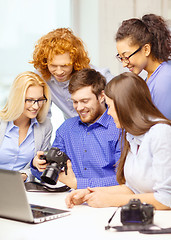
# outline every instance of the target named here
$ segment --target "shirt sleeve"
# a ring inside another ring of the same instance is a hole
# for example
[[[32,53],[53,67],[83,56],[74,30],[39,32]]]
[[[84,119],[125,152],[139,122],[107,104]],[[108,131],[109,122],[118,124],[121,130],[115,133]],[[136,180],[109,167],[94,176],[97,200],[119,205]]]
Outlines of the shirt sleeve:
[[[156,84],[152,93],[153,97],[153,99],[154,103],[157,107],[162,113],[163,115],[169,119],[171,119],[171,80],[169,75],[168,77],[165,73],[165,75],[162,79],[162,81],[156,81]]]
[[[49,118],[47,118],[44,124],[44,127],[42,131],[44,131],[44,135],[43,133],[44,139],[43,138],[42,143],[40,149],[37,149],[41,151],[45,151],[49,149],[50,149],[50,142],[52,131],[52,126],[51,122]],[[41,178],[42,172],[39,172],[38,169],[33,166],[33,158],[32,161],[30,163],[31,174],[36,177],[36,178],[40,180]]]
[[[62,137],[61,138],[61,133],[60,135],[59,130],[57,130],[56,133],[54,141],[52,145],[52,147],[56,147],[60,149],[61,151],[66,153],[65,143]]]
[[[118,183],[116,179],[116,175],[114,172],[113,176],[111,176],[100,178],[77,178],[77,189],[83,189],[89,187],[95,187],[99,186],[97,187],[111,186],[118,185]]]
[[[30,167],[32,175],[38,179],[41,180],[41,178],[42,172],[39,172],[39,170],[33,166],[32,161],[33,163],[33,159],[30,164]]]
[[[49,149],[50,149],[51,144],[50,143],[52,132],[52,128],[53,130],[52,124],[50,118],[47,118],[45,122],[45,127],[44,140],[43,138],[41,149],[38,149],[44,151],[45,151]]]
[[[159,124],[157,131],[156,131],[154,127],[153,132],[153,140],[151,144],[151,150],[153,154],[153,158],[152,169],[153,169],[152,173],[154,180],[155,183],[153,188],[154,190],[154,196],[158,201],[167,206],[171,207],[171,126],[164,124]]]

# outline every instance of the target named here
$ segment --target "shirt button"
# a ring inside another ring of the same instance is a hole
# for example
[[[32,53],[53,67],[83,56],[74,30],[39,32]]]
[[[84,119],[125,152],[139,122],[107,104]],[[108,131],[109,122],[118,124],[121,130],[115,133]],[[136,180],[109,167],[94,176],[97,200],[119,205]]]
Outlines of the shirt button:
[[[87,152],[87,150],[83,150],[86,152]]]
[[[90,132],[86,133],[89,135],[90,135]]]
[[[87,170],[87,168],[84,168],[84,170]]]

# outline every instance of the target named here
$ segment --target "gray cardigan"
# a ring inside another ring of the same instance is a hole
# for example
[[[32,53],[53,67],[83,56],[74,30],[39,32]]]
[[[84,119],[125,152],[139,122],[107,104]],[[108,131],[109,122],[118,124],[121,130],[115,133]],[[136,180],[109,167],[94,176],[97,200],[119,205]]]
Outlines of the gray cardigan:
[[[45,118],[47,119],[42,123],[39,123],[34,125],[34,129],[35,145],[35,155],[38,153],[36,152],[40,150],[44,151],[50,148],[50,142],[52,131],[52,126],[51,122],[49,118]],[[8,122],[6,121],[0,120],[0,146],[1,146],[5,133],[7,126]],[[29,166],[30,168],[30,162],[19,172],[25,172],[30,175],[30,171]],[[30,161],[32,160],[31,158]]]

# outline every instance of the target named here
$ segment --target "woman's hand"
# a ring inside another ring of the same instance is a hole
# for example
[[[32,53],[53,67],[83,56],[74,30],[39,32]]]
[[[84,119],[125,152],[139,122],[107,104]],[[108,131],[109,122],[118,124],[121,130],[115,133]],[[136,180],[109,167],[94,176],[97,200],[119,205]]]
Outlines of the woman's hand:
[[[105,192],[104,189],[96,188],[88,188],[89,192],[89,194],[88,194],[84,197],[84,201],[86,201],[89,206],[99,208],[110,207],[111,205],[110,203],[112,198],[115,197],[114,195],[108,192]]]

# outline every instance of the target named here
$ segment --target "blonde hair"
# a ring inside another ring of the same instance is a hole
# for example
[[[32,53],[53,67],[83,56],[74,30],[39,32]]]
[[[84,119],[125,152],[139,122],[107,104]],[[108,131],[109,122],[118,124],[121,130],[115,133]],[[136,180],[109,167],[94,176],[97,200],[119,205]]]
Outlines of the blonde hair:
[[[43,93],[46,98],[47,98],[47,102],[43,105],[38,113],[37,118],[38,122],[42,123],[45,119],[47,115],[51,101],[50,92],[49,88],[47,84],[40,76],[35,73],[30,71],[26,71],[18,75],[15,79],[11,87],[10,93],[6,103],[4,107],[0,112],[0,119],[7,121],[14,121],[20,117],[24,110],[25,101],[25,97],[27,89],[31,86],[42,86],[43,88]]]
[[[71,60],[71,64],[73,64],[73,72],[78,71],[84,68],[89,68],[89,64],[90,60],[87,52],[85,49],[83,41],[79,38],[74,35],[72,31],[68,28],[59,28],[53,31],[52,31],[45,35],[40,38],[35,46],[35,49],[33,53],[33,60],[29,62],[32,63],[37,70],[41,73],[43,77],[46,81],[50,79],[51,73],[49,72],[47,60],[52,61],[52,60],[55,55],[62,54],[69,52]]]

